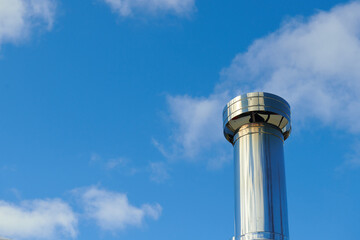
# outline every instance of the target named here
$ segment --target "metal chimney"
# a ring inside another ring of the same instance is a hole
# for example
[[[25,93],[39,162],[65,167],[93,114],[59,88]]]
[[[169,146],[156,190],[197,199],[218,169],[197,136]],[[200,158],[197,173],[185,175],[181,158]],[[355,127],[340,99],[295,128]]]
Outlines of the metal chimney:
[[[259,240],[263,239],[284,240],[289,239],[284,160],[283,142],[289,135],[291,130],[290,107],[288,103],[280,97],[269,93],[259,92],[245,94],[234,98],[224,107],[223,118],[224,134],[226,138],[234,147],[235,199],[235,240]]]

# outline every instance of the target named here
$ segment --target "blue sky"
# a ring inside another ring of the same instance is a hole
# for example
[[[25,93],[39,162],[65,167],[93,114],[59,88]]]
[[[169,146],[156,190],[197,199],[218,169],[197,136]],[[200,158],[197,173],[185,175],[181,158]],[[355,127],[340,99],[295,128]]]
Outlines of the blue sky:
[[[233,181],[232,148],[222,135],[221,111],[226,102],[236,95],[250,91],[268,91],[284,97],[292,106],[293,132],[285,144],[286,173],[290,232],[291,239],[323,239],[354,238],[360,225],[360,122],[360,3],[343,1],[278,1],[132,0],[101,0],[81,1],[59,0],[0,0],[0,236],[9,239],[178,239],[230,239],[233,234]]]

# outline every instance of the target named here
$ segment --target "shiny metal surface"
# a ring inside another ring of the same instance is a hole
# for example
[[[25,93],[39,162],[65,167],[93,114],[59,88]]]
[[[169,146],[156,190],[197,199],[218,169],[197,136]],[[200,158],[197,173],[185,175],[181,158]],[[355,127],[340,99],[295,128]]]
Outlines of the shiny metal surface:
[[[234,144],[235,186],[235,240],[256,239],[288,239],[287,209],[284,162],[283,147],[283,135],[280,130],[275,128],[269,124],[263,123],[253,123],[242,126],[236,135]]]
[[[284,141],[289,135],[291,127],[290,124],[290,108],[286,101],[275,95],[267,93],[249,93],[233,99],[226,106],[224,112],[224,131],[225,137],[234,145],[235,201],[235,240],[258,240],[262,239],[285,240],[289,239],[286,192],[284,158],[283,145]]]
[[[255,113],[266,122],[280,128],[283,134],[285,139],[288,137],[291,131],[291,125],[290,106],[285,100],[280,97],[270,93],[258,92],[249,93],[233,98],[225,107],[223,113],[223,117],[224,135],[229,142],[233,143],[233,138],[238,128],[247,123],[251,123],[251,119],[252,113]]]

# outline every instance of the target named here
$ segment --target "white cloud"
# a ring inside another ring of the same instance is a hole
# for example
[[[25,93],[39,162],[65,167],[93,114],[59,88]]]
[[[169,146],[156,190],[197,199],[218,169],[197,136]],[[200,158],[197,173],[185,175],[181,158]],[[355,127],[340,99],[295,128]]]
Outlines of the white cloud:
[[[294,117],[299,118],[316,118],[326,124],[339,127],[354,132],[360,132],[360,124],[357,120],[360,116],[360,67],[360,2],[355,2],[349,4],[336,7],[328,12],[320,12],[305,21],[295,19],[285,24],[277,31],[264,38],[255,41],[249,48],[247,52],[237,55],[230,67],[223,71],[226,85],[241,91],[243,86],[248,89],[272,92],[281,96],[288,100],[293,109]]]
[[[0,0],[0,45],[7,42],[16,43],[24,39],[29,36],[31,30],[35,27],[44,27],[50,31],[53,25],[56,6],[54,0]]]
[[[195,0],[102,0],[110,6],[112,10],[118,14],[123,17],[127,17],[139,12],[144,13],[150,14],[154,14],[164,12],[171,13],[177,15],[185,15],[189,13],[194,10],[195,6]]]
[[[77,234],[77,218],[69,205],[58,199],[50,199],[46,200],[42,200],[24,201],[17,205],[4,201],[0,201],[0,234],[5,237],[16,239],[47,239],[70,238],[75,238]]]
[[[169,97],[168,102],[170,109],[170,115],[176,126],[176,139],[186,155],[191,156],[207,148],[216,146],[221,137],[222,127],[219,123],[222,112],[222,108],[230,97],[223,101],[225,95],[233,97],[239,94],[251,91],[265,91],[280,95],[290,103],[292,109],[294,124],[311,119],[317,119],[325,125],[334,126],[352,133],[360,133],[360,76],[360,2],[353,2],[348,4],[335,7],[327,12],[320,11],[306,20],[297,18],[287,21],[275,32],[254,42],[246,52],[237,55],[230,66],[222,71],[220,83],[216,86],[213,94],[207,98],[195,98],[187,96]]]
[[[181,154],[183,157],[192,158],[197,155],[200,150],[205,148],[205,149],[222,140],[222,111],[226,94],[220,95],[213,95],[208,98],[193,98],[189,96],[169,96],[167,100],[170,111],[169,113],[172,120],[176,123],[177,127],[172,137],[175,144],[172,146],[174,151],[177,155]]]
[[[157,204],[152,205],[148,204],[144,204],[140,207],[136,207],[130,204],[126,194],[108,191],[94,187],[90,187],[80,191],[82,200],[84,204],[86,214],[89,218],[94,219],[103,230],[109,230],[111,231],[122,230],[130,226],[140,227],[143,223],[146,216],[155,220],[156,220],[160,217],[162,210],[161,206]]]

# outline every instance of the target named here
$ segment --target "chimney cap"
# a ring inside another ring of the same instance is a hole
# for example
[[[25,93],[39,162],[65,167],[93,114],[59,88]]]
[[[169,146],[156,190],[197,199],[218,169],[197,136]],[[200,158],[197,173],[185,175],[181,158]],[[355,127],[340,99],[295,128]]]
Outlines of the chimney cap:
[[[226,105],[223,112],[223,125],[225,138],[231,143],[233,143],[233,138],[239,128],[245,124],[259,122],[264,122],[272,125],[278,127],[283,134],[285,139],[288,138],[291,131],[291,118],[290,105],[282,98],[273,94],[265,92],[254,92],[250,93],[247,93],[236,97],[229,101]]]

